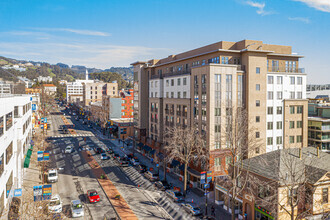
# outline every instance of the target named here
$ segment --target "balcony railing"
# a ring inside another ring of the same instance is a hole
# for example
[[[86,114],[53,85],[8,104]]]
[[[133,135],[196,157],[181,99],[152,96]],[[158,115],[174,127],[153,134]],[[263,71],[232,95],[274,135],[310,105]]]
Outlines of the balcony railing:
[[[268,67],[268,72],[277,72],[292,73],[305,73],[305,69],[303,68],[299,68],[287,67],[283,67],[271,66],[273,67]]]
[[[165,73],[164,72],[163,77],[167,77],[179,75],[188,74],[189,74],[190,76],[191,72],[190,70],[184,70],[180,71],[177,71]]]

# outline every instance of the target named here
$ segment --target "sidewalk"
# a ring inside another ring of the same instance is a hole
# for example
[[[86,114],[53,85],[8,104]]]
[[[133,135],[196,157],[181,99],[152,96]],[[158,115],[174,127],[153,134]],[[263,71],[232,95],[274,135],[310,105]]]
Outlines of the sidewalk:
[[[203,213],[205,213],[205,200],[204,191],[196,188],[191,188],[193,189],[188,190],[186,197],[186,201],[195,203],[199,205]],[[211,209],[212,205],[214,206],[216,211],[215,215],[217,219],[225,220],[230,218],[231,215],[219,205],[215,205],[214,193],[210,192],[208,196],[208,200],[207,204],[208,210],[208,215],[211,215]],[[144,164],[150,168],[151,166],[156,173],[158,170],[155,163],[151,163],[150,157],[143,156],[139,150],[135,149],[134,155]],[[108,140],[122,151],[123,153],[128,154],[132,153],[132,146],[122,148],[122,142],[118,143],[118,139],[110,139],[106,137],[100,133],[97,134],[101,139]],[[172,183],[173,186],[179,187],[182,191],[184,187],[183,181],[180,181],[178,176],[176,174],[169,172],[171,173],[166,173],[166,179],[168,183]],[[163,166],[159,168],[159,176],[161,180],[164,178]]]

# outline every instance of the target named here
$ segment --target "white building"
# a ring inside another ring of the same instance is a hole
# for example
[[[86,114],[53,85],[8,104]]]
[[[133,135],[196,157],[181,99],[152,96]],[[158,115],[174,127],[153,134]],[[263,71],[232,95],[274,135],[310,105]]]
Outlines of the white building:
[[[10,84],[7,83],[3,81],[0,81],[0,94],[11,94],[11,88]]]
[[[13,196],[14,190],[22,188],[23,177],[24,169],[23,171],[24,156],[30,143],[32,135],[32,127],[31,118],[32,114],[31,107],[31,95],[19,95],[1,96],[0,94],[0,102],[2,103],[0,106],[0,213],[7,207]]]
[[[25,87],[27,88],[31,88],[33,86],[34,82],[29,79],[25,77],[17,77],[18,79],[25,83]]]
[[[85,80],[77,80],[74,82],[67,83],[66,94],[67,102],[69,103],[78,102],[82,102],[83,100],[83,84],[90,83],[94,83],[94,80],[89,80],[88,73],[88,72],[86,69]]]
[[[40,82],[52,82],[52,77],[48,76],[46,77],[40,76],[36,79]]]
[[[45,93],[49,94],[50,95],[55,95],[57,90],[57,87],[53,84],[43,84],[44,89]]]

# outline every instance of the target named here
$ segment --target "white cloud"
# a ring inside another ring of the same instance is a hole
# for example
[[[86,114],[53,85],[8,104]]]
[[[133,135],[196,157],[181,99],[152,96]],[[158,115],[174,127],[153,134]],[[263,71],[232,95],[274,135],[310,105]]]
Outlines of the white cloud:
[[[330,0],[293,0],[296,1],[302,2],[304,3],[308,5],[308,6],[324,12],[330,12]]]
[[[267,11],[264,9],[266,5],[265,3],[254,2],[252,1],[248,1],[245,3],[253,7],[257,8],[257,14],[259,14],[263,16],[266,15],[274,14],[275,13],[271,11]]]
[[[37,61],[43,61],[51,63],[56,63],[60,62],[72,65],[84,65],[88,67],[93,67],[105,69],[114,66],[129,66],[133,61],[144,59],[146,60],[161,54],[163,57],[169,50],[160,48],[151,48],[139,46],[124,46],[104,44],[78,43],[40,43],[4,42],[0,42],[0,56],[11,56],[11,58],[23,59]]]
[[[111,34],[104,32],[89,30],[74,29],[68,28],[31,28],[31,29],[43,31],[47,31],[62,32],[68,32],[77,34],[81,35],[98,36],[111,36]]]
[[[290,17],[287,19],[294,21],[298,21],[303,22],[307,24],[309,24],[311,22],[309,18],[301,17]]]

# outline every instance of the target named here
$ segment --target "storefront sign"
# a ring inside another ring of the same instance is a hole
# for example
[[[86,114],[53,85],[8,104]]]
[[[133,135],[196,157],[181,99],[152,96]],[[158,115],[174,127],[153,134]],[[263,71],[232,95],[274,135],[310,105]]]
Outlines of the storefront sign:
[[[206,172],[201,172],[201,175],[200,180],[201,178],[200,182],[201,184],[205,184],[206,182]]]
[[[207,183],[212,182],[212,173],[213,175],[212,171],[207,171]]]
[[[43,151],[38,151],[37,154],[37,161],[43,161]]]
[[[245,194],[244,197],[245,199],[251,202],[252,202],[253,199],[251,195]]]
[[[42,186],[34,186],[33,189],[34,200],[35,202],[38,201],[42,201]]]
[[[49,200],[51,198],[52,192],[52,185],[43,185],[43,190],[42,188],[43,194],[43,200]]]
[[[14,192],[14,197],[18,197],[22,196],[22,189],[15,189]]]
[[[50,152],[48,151],[44,151],[43,156],[43,160],[45,161],[49,160],[49,158]]]
[[[271,218],[269,219],[273,219],[275,218],[271,216],[271,212],[270,212],[267,210],[259,206],[255,206],[255,211],[256,211],[267,217]]]

